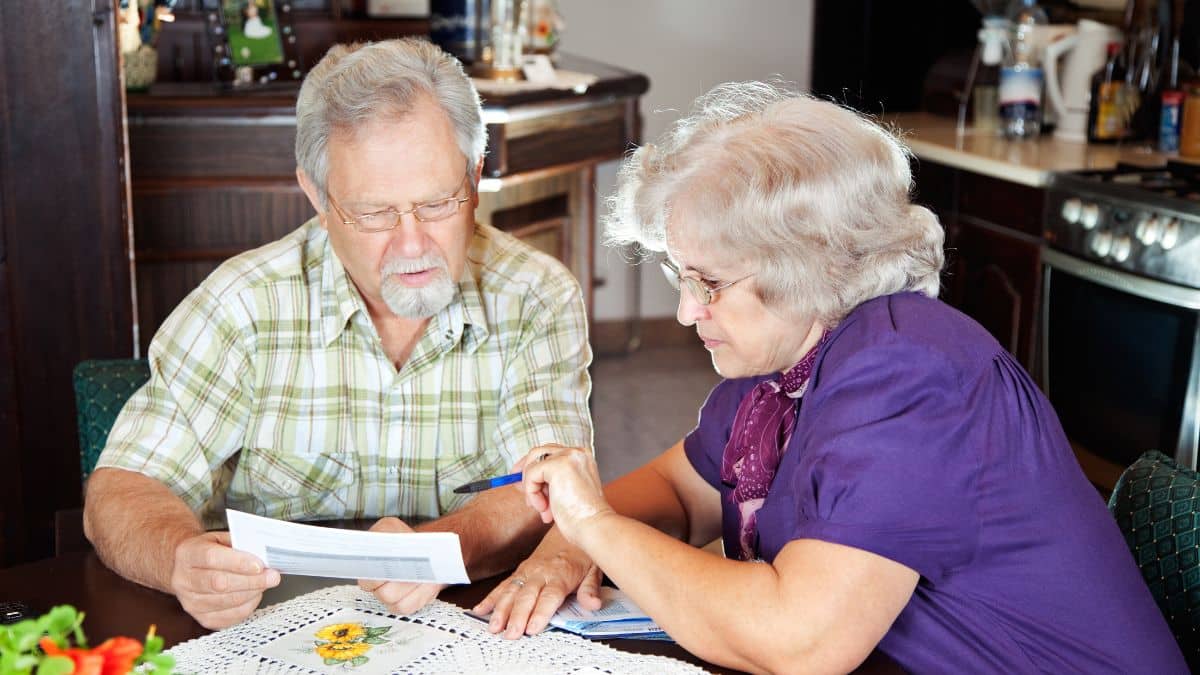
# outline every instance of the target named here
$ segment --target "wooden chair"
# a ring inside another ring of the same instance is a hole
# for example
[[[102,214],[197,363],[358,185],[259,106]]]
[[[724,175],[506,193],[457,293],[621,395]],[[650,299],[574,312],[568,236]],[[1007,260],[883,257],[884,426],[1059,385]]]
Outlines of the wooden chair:
[[[77,416],[80,444],[81,478],[85,481],[95,466],[117,416],[127,400],[149,379],[149,367],[146,359],[120,359],[116,360],[89,360],[79,363],[74,369],[73,380],[77,409]]]
[[[94,468],[117,416],[129,397],[149,379],[149,363],[143,359],[119,359],[115,360],[87,360],[78,364],[73,371],[73,384],[76,402],[80,447],[81,481],[85,481]],[[83,533],[82,508],[60,509],[55,514],[55,550],[57,554],[86,550],[91,547]]]

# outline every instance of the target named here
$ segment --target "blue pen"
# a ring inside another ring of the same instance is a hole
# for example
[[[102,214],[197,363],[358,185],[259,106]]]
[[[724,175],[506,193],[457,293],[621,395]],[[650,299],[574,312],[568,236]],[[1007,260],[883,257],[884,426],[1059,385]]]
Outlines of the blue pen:
[[[506,475],[472,482],[454,488],[453,492],[460,494],[474,493],[519,482],[523,479],[523,472],[517,472]]]

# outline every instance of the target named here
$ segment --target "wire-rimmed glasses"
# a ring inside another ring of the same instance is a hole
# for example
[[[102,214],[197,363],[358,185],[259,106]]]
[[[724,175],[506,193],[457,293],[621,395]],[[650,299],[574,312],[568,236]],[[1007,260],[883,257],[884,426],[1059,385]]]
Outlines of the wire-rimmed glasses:
[[[710,305],[715,299],[718,292],[755,275],[751,274],[732,281],[715,286],[710,286],[698,278],[683,276],[678,268],[668,259],[664,258],[660,262],[660,267],[671,286],[678,291],[684,286],[694,299],[702,305]]]
[[[374,233],[392,230],[399,225],[403,216],[411,213],[418,222],[436,222],[449,218],[458,212],[462,204],[470,200],[470,195],[463,197],[454,196],[431,201],[413,204],[411,209],[401,211],[391,208],[376,212],[354,216],[350,216],[336,201],[331,194],[327,194],[330,203],[340,216],[343,224],[352,226],[361,233]],[[467,182],[470,176],[470,162],[455,195],[462,188],[462,184]]]

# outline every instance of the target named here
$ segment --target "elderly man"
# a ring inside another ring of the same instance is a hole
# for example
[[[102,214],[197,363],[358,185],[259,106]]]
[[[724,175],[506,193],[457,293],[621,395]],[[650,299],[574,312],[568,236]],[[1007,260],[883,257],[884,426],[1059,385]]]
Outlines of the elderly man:
[[[106,563],[129,579],[177,595],[183,607],[207,628],[226,627],[245,618],[280,577],[254,557],[230,548],[223,518],[226,507],[289,520],[381,518],[372,529],[384,531],[453,531],[460,535],[469,572],[475,578],[508,569],[535,545],[544,528],[514,487],[492,490],[469,500],[452,492],[456,485],[509,471],[531,449],[547,445],[591,447],[586,318],[578,285],[563,265],[473,218],[486,138],[477,94],[458,62],[424,41],[396,40],[355,47],[334,47],[308,76],[297,100],[297,179],[319,215],[283,239],[230,259],[188,296],[166,321],[150,346],[151,380],[122,410],[86,492],[85,531]],[[363,581],[362,585],[400,614],[415,611],[437,595],[440,586]]]

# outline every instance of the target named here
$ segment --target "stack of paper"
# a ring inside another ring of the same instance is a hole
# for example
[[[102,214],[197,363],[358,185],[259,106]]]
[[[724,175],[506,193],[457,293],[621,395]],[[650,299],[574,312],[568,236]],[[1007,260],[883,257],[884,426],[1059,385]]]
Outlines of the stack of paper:
[[[573,596],[551,619],[550,625],[588,638],[603,639],[625,638],[672,641],[670,637],[621,590],[603,586],[600,590],[603,604],[599,610],[593,611],[583,608]]]

